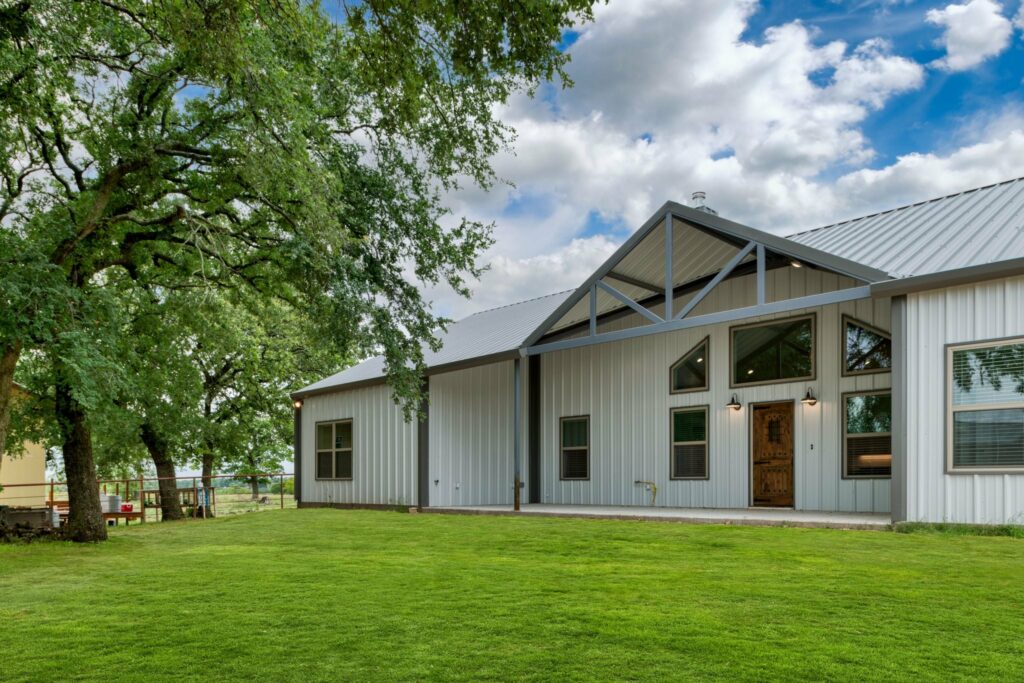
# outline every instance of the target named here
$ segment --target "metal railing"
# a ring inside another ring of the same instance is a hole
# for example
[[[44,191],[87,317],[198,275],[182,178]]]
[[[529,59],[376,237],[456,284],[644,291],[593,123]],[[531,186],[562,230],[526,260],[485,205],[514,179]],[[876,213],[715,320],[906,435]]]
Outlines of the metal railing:
[[[96,480],[100,494],[119,496],[118,510],[104,509],[104,517],[115,524],[123,518],[127,524],[131,521],[158,521],[162,516],[160,481],[174,480],[179,505],[186,517],[203,518],[290,507],[295,507],[294,497],[286,491],[285,481],[293,480],[294,475],[281,472],[269,473],[220,473],[210,476],[211,486],[203,486],[203,476],[145,477]],[[0,483],[0,504],[17,508],[44,508],[55,509],[66,518],[69,504],[66,481],[52,480],[39,482]],[[252,492],[252,479],[259,480],[255,497]],[[225,486],[225,482],[236,485]]]

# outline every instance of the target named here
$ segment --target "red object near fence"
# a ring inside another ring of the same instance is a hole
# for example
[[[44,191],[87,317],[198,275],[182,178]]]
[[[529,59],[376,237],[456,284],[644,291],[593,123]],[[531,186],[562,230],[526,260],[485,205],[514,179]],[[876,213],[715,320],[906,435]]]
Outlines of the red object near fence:
[[[122,504],[120,510],[121,508],[121,512],[133,512],[133,504]]]

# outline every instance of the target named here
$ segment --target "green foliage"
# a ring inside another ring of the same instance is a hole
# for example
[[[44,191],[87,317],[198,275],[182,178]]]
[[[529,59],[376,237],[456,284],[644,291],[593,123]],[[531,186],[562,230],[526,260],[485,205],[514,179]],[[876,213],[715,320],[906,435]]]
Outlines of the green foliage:
[[[184,681],[357,681],[520,680],[741,681],[1020,680],[1024,677],[1023,544],[1012,539],[861,531],[642,523],[632,521],[441,515],[304,509],[169,525],[148,524],[115,531],[108,544],[86,547],[49,543],[0,547],[0,618],[8,625],[3,676],[12,680],[77,680],[112,670],[123,681],[151,681],[163,670]],[[111,646],[111,633],[131,633],[131,646]],[[59,630],[62,656],[54,656],[49,637]],[[153,619],[168,610],[181,619]]]
[[[947,535],[952,536],[998,536],[1024,539],[1024,526],[1016,525],[982,525],[943,523],[932,523],[905,522],[892,525],[894,530],[899,533],[912,534],[917,533]]]
[[[409,414],[416,408],[423,370],[422,343],[434,347],[445,321],[432,313],[420,294],[422,286],[444,283],[466,294],[466,278],[480,273],[479,255],[491,243],[490,226],[448,216],[439,193],[469,181],[487,187],[494,179],[488,159],[512,134],[493,115],[514,90],[533,89],[540,80],[561,77],[567,57],[556,48],[563,29],[590,16],[590,0],[479,3],[376,0],[343,5],[347,20],[335,24],[318,3],[294,0],[148,1],[25,0],[0,9],[0,352],[25,348],[19,376],[34,393],[37,413],[53,403],[55,385],[72,398],[56,429],[19,417],[15,429],[48,433],[49,444],[94,430],[105,466],[121,467],[140,460],[139,425],[156,424],[169,449],[195,457],[215,447],[251,470],[270,468],[286,455],[287,391],[370,353],[383,353],[390,380]],[[236,381],[211,389],[208,380],[219,359],[230,362]],[[83,466],[68,469],[91,476],[91,457],[81,452]]]
[[[270,488],[270,492],[274,494],[278,494],[282,492],[282,487],[285,495],[294,495],[294,478],[288,478],[284,480],[283,485],[279,482],[275,481]]]
[[[509,132],[493,118],[493,108],[513,91],[561,73],[566,57],[556,47],[561,31],[576,19],[589,17],[589,0],[501,3],[374,1],[350,6],[348,23],[334,24],[318,3],[254,0],[81,3],[73,0],[34,0],[8,7],[0,18],[7,39],[0,41],[0,213],[3,292],[10,303],[0,317],[0,341],[26,340],[69,360],[76,397],[92,408],[104,389],[90,384],[108,339],[106,286],[122,274],[137,283],[163,287],[242,286],[295,303],[316,322],[314,339],[343,353],[383,352],[399,395],[415,398],[422,369],[420,342],[431,341],[443,321],[428,311],[416,285],[443,282],[465,292],[465,275],[479,273],[476,257],[490,242],[489,227],[464,220],[448,227],[438,190],[468,180],[486,185],[492,178],[487,158],[507,140]]]

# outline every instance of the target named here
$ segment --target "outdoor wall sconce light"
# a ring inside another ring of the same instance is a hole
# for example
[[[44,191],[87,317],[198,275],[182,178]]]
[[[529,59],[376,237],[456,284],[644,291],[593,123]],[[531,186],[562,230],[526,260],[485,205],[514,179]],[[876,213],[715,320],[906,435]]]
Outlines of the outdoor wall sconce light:
[[[817,402],[817,398],[813,394],[811,388],[808,388],[805,396],[801,399],[801,403],[810,406],[814,406]]]
[[[730,408],[735,411],[739,411],[742,407],[741,403],[738,400],[736,394],[733,394],[730,402],[726,404],[726,408]]]
[[[293,405],[296,410],[301,409],[301,408],[303,404],[301,400],[295,400],[293,404]]]

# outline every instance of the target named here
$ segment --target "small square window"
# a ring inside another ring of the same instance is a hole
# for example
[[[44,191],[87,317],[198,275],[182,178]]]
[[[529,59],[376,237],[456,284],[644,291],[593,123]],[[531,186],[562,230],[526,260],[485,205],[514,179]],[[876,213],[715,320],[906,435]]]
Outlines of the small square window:
[[[892,342],[889,334],[855,319],[843,316],[843,324],[845,339],[843,357],[843,375],[857,375],[891,371]]]

